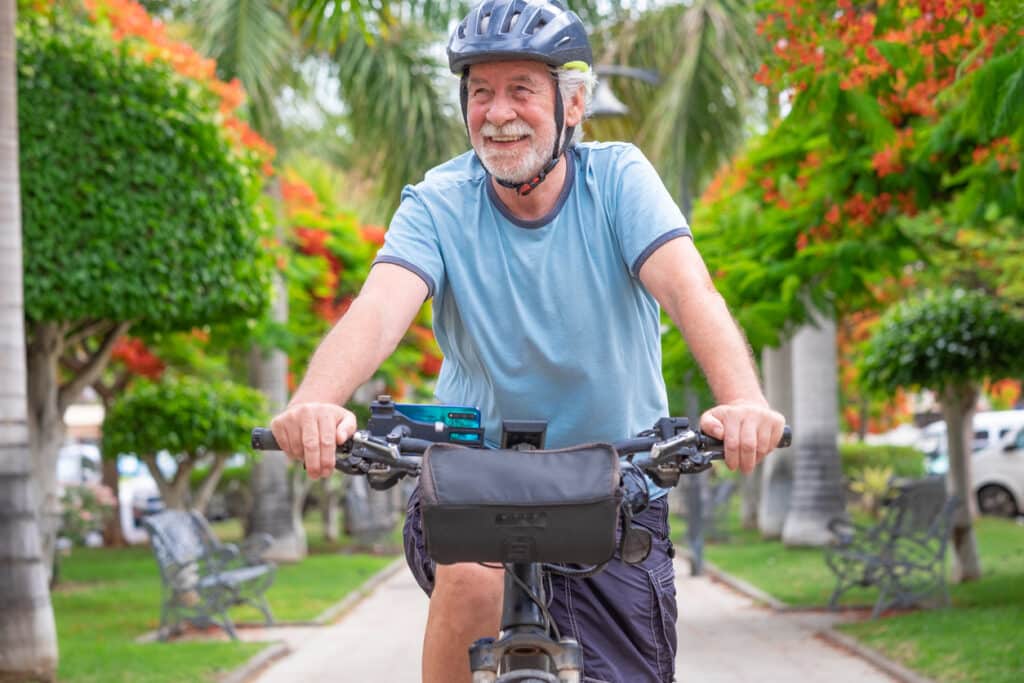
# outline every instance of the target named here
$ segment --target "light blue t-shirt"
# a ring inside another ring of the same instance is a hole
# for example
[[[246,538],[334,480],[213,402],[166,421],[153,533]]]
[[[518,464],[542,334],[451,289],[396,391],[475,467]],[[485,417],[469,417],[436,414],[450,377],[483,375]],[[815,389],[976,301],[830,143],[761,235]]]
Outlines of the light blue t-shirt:
[[[621,143],[587,143],[573,147],[566,156],[566,183],[551,214],[532,222],[516,219],[498,197],[486,172],[472,151],[430,170],[421,184],[406,187],[375,262],[399,264],[423,278],[433,299],[433,328],[444,358],[434,394],[441,403],[480,407],[488,442],[500,441],[502,419],[548,420],[546,447],[553,448],[594,441],[608,442],[632,437],[669,413],[662,371],[659,306],[637,277],[642,264],[660,246],[673,238],[690,236],[688,224],[651,164],[635,146]]]

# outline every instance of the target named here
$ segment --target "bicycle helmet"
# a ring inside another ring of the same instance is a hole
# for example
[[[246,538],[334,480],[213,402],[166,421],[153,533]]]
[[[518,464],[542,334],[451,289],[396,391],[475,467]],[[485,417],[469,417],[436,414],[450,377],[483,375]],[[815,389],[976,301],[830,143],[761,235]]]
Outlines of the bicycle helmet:
[[[582,70],[592,68],[593,57],[586,31],[579,17],[557,0],[484,0],[472,9],[451,35],[447,50],[450,70],[461,78],[460,98],[464,120],[468,128],[468,72],[471,65],[486,62],[520,60],[538,61],[555,68],[568,66]],[[534,179],[523,183],[513,183],[498,179],[499,183],[525,196],[544,180],[573,139],[574,127],[564,127],[564,103],[556,83],[554,113],[557,135],[551,159]]]

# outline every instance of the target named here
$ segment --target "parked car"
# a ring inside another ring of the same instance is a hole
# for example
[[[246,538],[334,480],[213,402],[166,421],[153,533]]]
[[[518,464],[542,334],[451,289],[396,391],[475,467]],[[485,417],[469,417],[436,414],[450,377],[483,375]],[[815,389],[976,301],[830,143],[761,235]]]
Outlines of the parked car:
[[[985,411],[976,413],[973,420],[972,452],[976,453],[991,445],[1000,443],[1009,435],[1024,427],[1024,410],[1007,410],[1005,411]],[[946,433],[946,425],[944,421],[938,421],[928,425],[921,430],[921,436],[916,446],[926,454],[926,469],[929,474],[945,474],[948,469],[948,447]]]
[[[1011,517],[1024,514],[1024,427],[1004,436],[995,443],[975,453],[972,459],[973,488],[976,496],[980,512],[984,514]]]

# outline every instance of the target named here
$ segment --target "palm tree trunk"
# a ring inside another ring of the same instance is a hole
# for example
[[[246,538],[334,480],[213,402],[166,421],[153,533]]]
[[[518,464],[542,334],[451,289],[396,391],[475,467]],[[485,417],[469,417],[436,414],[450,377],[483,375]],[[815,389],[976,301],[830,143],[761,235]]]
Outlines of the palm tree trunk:
[[[0,0],[0,332],[0,377],[5,378],[0,388],[0,578],[0,603],[3,613],[0,623],[0,681],[55,681],[58,656],[56,630],[47,582],[47,573],[42,560],[30,445],[27,407],[21,248],[20,197],[17,133],[15,48],[14,40],[15,0]]]
[[[838,447],[838,382],[836,328],[834,318],[826,318],[814,311],[812,324],[806,325],[797,332],[793,339],[793,421],[800,431],[793,433],[796,452],[792,501],[782,531],[782,541],[789,546],[822,546],[832,542],[832,535],[826,527],[831,518],[845,516],[845,512]]]
[[[251,478],[253,501],[247,525],[247,533],[267,533],[274,539],[264,556],[282,562],[294,562],[303,559],[308,553],[307,541],[300,513],[295,515],[295,498],[299,496],[289,472],[289,462],[283,451],[263,452],[253,467]],[[266,351],[254,346],[250,355],[250,383],[267,396],[273,414],[282,411],[288,400],[287,376],[288,360],[286,353],[277,349]],[[288,320],[287,286],[280,274],[275,274],[272,316],[276,322],[283,324]],[[277,194],[276,182],[271,190],[271,194]],[[280,225],[277,237],[283,237]]]
[[[759,466],[761,479],[760,495],[758,501],[757,526],[762,537],[769,539],[777,539],[781,537],[784,523],[789,510],[793,486],[794,452],[792,448],[777,450]],[[784,414],[795,433],[800,434],[793,421],[793,378],[792,341],[785,341],[777,348],[766,347],[762,353],[762,367],[766,396],[771,406]]]
[[[942,411],[947,427],[949,465],[947,477],[947,488],[950,494],[958,497],[964,503],[958,507],[953,517],[952,538],[954,549],[953,580],[957,582],[980,579],[982,571],[972,520],[977,517],[977,505],[972,490],[971,462],[974,408],[978,394],[976,387],[946,387],[941,396]]]

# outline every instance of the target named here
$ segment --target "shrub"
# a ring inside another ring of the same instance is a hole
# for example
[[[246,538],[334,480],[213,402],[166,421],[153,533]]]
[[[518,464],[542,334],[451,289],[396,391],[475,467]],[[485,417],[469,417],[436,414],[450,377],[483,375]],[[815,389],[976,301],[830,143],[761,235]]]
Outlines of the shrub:
[[[852,481],[862,479],[864,471],[869,468],[879,469],[890,468],[893,476],[917,478],[925,475],[924,455],[917,449],[909,446],[877,445],[858,442],[841,444],[839,448],[843,474],[845,478]]]

